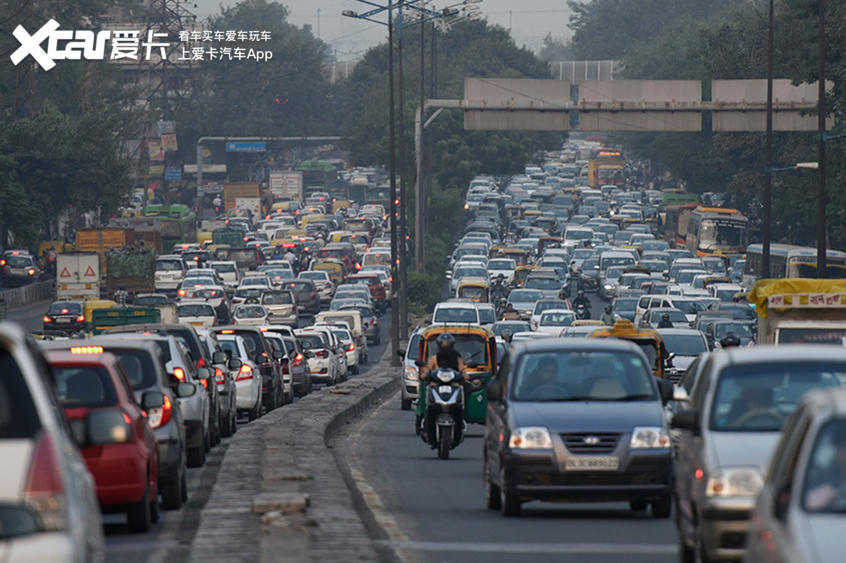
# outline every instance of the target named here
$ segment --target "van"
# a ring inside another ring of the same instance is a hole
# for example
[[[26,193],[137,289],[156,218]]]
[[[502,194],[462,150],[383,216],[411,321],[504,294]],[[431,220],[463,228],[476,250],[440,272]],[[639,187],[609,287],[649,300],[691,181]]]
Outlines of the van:
[[[188,268],[185,262],[180,255],[161,255],[156,259],[154,278],[154,286],[157,291],[168,291],[175,292],[178,287],[181,283],[186,273]]]
[[[345,309],[338,311],[323,311],[317,314],[314,321],[315,324],[325,324],[337,322],[342,322],[349,326],[358,346],[364,351],[363,354],[366,355],[367,345],[367,340],[361,312],[353,309]]]

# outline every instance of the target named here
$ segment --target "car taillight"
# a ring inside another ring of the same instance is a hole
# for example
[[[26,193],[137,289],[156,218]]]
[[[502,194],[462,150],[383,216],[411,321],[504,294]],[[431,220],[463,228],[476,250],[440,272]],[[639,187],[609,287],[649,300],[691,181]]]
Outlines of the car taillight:
[[[28,275],[32,276],[33,274],[34,276],[35,270],[33,268],[29,268],[27,271]]]
[[[165,395],[164,398],[164,403],[162,407],[147,410],[148,423],[152,429],[157,429],[167,424],[171,418],[173,405],[169,396]]]
[[[219,368],[215,368],[215,380],[218,385],[223,385],[225,382],[225,375],[224,371]]]
[[[322,358],[328,358],[330,353],[326,350],[320,350],[315,353],[315,357]]]
[[[196,363],[197,364],[197,368],[201,368],[206,366],[206,364],[205,359],[201,357],[201,358],[198,359]]]
[[[174,369],[173,374],[176,379],[180,381],[184,381],[185,379],[185,373],[183,369],[178,367]]]
[[[85,322],[85,318],[84,315],[80,315],[76,318],[76,322],[82,323],[80,322]]]
[[[304,358],[303,354],[299,353],[296,353],[298,354],[294,357],[293,364],[291,364],[295,367],[302,365]]]
[[[33,450],[24,496],[25,501],[38,515],[44,530],[63,530],[66,525],[65,502],[60,465],[50,436],[46,433],[42,433],[39,437]]]
[[[347,347],[347,351],[351,351],[349,352],[355,351],[356,347],[355,344],[351,344]]]
[[[283,374],[289,374],[289,363],[286,359],[285,361],[283,361],[281,365]]]
[[[251,366],[244,364],[246,365],[242,365],[236,378],[236,381],[248,380],[253,378],[253,370]]]
[[[324,286],[324,289],[331,289],[332,287],[332,286],[331,282],[327,282]]]
[[[201,379],[201,383],[205,389],[208,389],[208,380],[206,379]]]
[[[180,297],[184,297],[186,295],[186,291],[183,289],[181,289],[177,292]]]
[[[51,323],[52,321],[51,317],[45,316],[43,318],[43,322],[46,323]]]

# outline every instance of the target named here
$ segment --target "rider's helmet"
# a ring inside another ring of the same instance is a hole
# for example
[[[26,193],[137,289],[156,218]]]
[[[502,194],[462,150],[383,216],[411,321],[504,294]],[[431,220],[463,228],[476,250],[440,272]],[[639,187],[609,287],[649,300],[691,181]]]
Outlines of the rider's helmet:
[[[582,290],[578,290],[577,292],[577,296],[582,297],[584,296],[584,291]]]
[[[719,341],[722,348],[739,347],[741,343],[740,339],[735,335],[733,333],[729,333]]]
[[[662,316],[662,320],[667,321],[671,320],[668,313],[663,313]]]
[[[436,339],[438,346],[440,351],[448,350],[453,348],[455,341],[454,336],[450,333],[445,332],[440,334]]]
[[[504,274],[500,273],[497,277],[497,280],[501,282],[501,280],[502,282],[505,278]]]
[[[607,305],[604,310],[605,310],[605,312],[610,314],[612,311],[612,307],[609,305]]]

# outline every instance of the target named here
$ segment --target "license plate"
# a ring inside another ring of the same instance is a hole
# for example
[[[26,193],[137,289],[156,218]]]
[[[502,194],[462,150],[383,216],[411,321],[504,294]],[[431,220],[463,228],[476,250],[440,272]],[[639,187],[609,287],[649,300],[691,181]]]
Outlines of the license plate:
[[[452,387],[448,385],[443,385],[438,387],[438,392],[441,393],[451,393],[452,391]]]
[[[69,324],[71,321],[71,319],[67,318],[57,318],[56,321],[57,323],[62,324]]]
[[[595,456],[571,455],[566,460],[565,469],[569,471],[611,471],[618,470],[619,466],[619,459],[614,456]]]

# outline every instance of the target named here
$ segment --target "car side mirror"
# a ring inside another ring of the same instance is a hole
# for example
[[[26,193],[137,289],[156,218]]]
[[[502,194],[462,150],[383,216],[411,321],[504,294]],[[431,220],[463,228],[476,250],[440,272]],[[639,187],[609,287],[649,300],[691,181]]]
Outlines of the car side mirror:
[[[211,378],[212,377],[212,373],[210,369],[205,367],[202,367],[197,370],[197,375],[199,379],[203,380],[207,380]]]
[[[406,353],[406,349],[399,349],[398,351],[397,349],[397,354],[400,358],[404,358]]]
[[[782,521],[786,519],[790,501],[791,493],[791,488],[789,482],[779,487],[776,493],[773,505],[774,515],[776,518]]]
[[[496,380],[492,380],[488,382],[486,388],[486,392],[487,398],[489,402],[497,402],[501,400],[502,396],[502,388],[500,382]]]
[[[275,350],[272,353],[272,357],[277,360],[282,360],[285,356],[281,351]]]
[[[227,363],[227,365],[228,369],[233,370],[237,370],[241,368],[243,364],[241,360],[237,358],[230,358]]]
[[[426,366],[425,362],[422,361],[418,359],[414,361],[415,366],[420,367],[424,367]]]
[[[227,356],[226,352],[222,351],[217,351],[213,353],[212,360],[213,364],[226,364],[227,360]]]
[[[131,436],[131,428],[129,423],[124,420],[124,414],[121,410],[110,409],[91,411],[88,415],[85,422],[85,428],[86,436],[85,441],[86,445],[101,445],[121,443],[127,442]]]
[[[678,386],[674,386],[672,400],[679,402],[689,402],[689,396],[686,390],[682,387]]]
[[[150,390],[151,391],[146,391],[142,394],[141,403],[141,407],[146,411],[157,408],[161,408],[164,404],[164,395],[160,391]]]
[[[185,398],[193,396],[196,392],[197,388],[193,383],[179,383],[176,387],[176,393],[178,398]]]
[[[700,413],[695,409],[686,409],[675,414],[671,420],[670,424],[672,428],[688,430],[698,435],[700,431]]]

